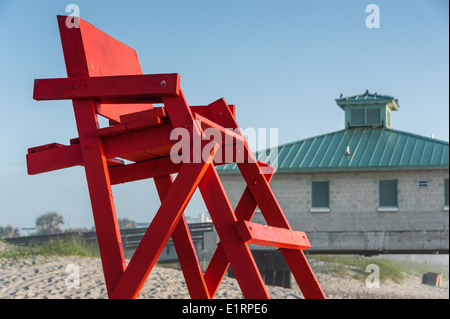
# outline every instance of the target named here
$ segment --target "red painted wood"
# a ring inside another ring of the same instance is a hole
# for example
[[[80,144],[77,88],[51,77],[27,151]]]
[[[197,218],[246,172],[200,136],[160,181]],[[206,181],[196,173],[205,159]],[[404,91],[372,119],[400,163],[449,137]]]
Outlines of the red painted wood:
[[[66,22],[67,16],[57,16],[65,57],[69,56],[71,50],[79,59],[76,63],[84,64],[85,68],[77,70],[68,70],[68,77],[75,77],[87,73],[92,76],[129,75],[142,74],[142,72],[137,55],[135,50],[112,37],[82,19],[76,17],[79,28],[66,27]],[[66,59],[66,65],[72,63],[74,59]]]
[[[157,260],[164,247],[176,226],[183,212],[189,201],[202,179],[207,169],[211,164],[206,161],[201,163],[194,163],[184,164],[168,193],[165,196],[162,204],[141,241],[111,297],[119,299],[130,298],[136,298]],[[213,152],[211,158],[213,157]]]
[[[202,116],[216,123],[225,127],[226,128],[231,128],[227,126],[224,126],[221,122],[219,116],[219,122],[217,122],[218,118],[217,116],[213,118],[211,111],[214,110],[214,104],[218,103],[226,105],[233,117],[234,115],[235,117],[235,105],[227,105],[224,99],[222,98],[208,105],[200,106],[190,106],[191,112]]]
[[[113,198],[109,177],[107,161],[103,151],[101,142],[95,135],[98,125],[96,114],[96,107],[94,101],[73,101],[83,159],[94,218],[98,241],[108,294],[110,297],[125,268],[125,262],[122,244]]]
[[[49,144],[31,148],[28,149],[28,154],[50,150],[61,148],[66,146],[58,143],[51,143]]]
[[[237,221],[236,226],[243,241],[249,244],[253,244],[260,245],[283,248],[303,250],[311,247],[311,246],[304,232],[290,230],[282,228],[267,226],[247,221],[240,220],[242,221]]]
[[[247,183],[252,194],[257,202],[268,225],[282,228],[291,229],[289,224],[284,215],[276,199],[265,178],[261,173],[260,167],[256,164],[252,163],[239,163],[238,166]],[[299,250],[291,251],[282,248],[281,250],[302,292],[306,298],[323,299],[325,296],[303,252]],[[255,160],[250,150],[246,146],[246,151],[254,161]]]
[[[98,103],[86,99],[85,101],[73,101],[74,112],[80,141],[79,145],[82,153],[95,224],[108,295],[110,296],[125,269],[125,262],[122,245],[109,178],[107,159],[104,154],[102,142],[97,138],[96,133],[99,126],[97,115],[98,111]],[[85,46],[80,32],[83,27],[90,28],[80,18],[80,28],[66,28],[64,17],[58,17],[62,43],[68,77],[87,77],[91,75],[88,71],[88,64],[95,63],[94,59],[86,59],[86,53],[90,46]],[[115,69],[111,67],[110,71],[116,75]],[[102,60],[100,55],[97,60]],[[135,68],[132,72],[137,72]],[[106,63],[104,68],[106,72]]]
[[[153,119],[138,120],[126,123],[126,126],[129,131],[136,131],[145,129],[150,128],[164,124],[160,118],[155,118]]]
[[[123,166],[110,168],[110,180],[112,185],[120,184],[135,181],[152,178],[160,177],[176,173],[178,173],[183,165],[183,162],[175,164],[171,161],[170,157],[161,157],[163,158],[158,158],[130,164]]]
[[[296,281],[305,298],[308,299],[326,299],[325,295],[310,265],[303,251],[287,249],[282,248],[281,251],[286,261],[289,266]]]
[[[124,166],[125,164],[124,160],[113,158],[111,159],[106,159],[107,164],[108,168],[116,167],[120,166]]]
[[[151,158],[160,156],[168,156],[172,147],[176,142],[176,141],[170,139],[170,134],[174,127],[170,124],[165,124],[148,129],[131,132],[127,134],[122,134],[106,137],[102,139],[105,153],[108,158],[117,157],[134,161],[140,161]]]
[[[269,185],[274,172],[272,167],[257,162],[244,139],[235,118],[237,108],[220,99],[206,106],[189,107],[180,86],[178,74],[143,75],[135,51],[79,18],[80,28],[69,28],[65,26],[66,17],[58,16],[61,37],[68,75],[68,79],[48,79],[35,81],[35,99],[72,99],[79,137],[71,140],[71,145],[67,146],[55,143],[29,149],[27,160],[29,173],[33,174],[76,165],[84,164],[108,294],[112,298],[136,298],[168,239],[172,235],[189,291],[192,298],[212,298],[230,263],[246,298],[269,298],[268,293],[247,243],[270,245],[280,247],[304,295],[309,298],[325,298],[302,250],[310,245],[303,232],[292,231]],[[162,204],[130,262],[126,268],[113,197],[110,185],[154,177]],[[205,274],[203,276],[183,212],[197,186],[199,188],[221,241]],[[238,149],[234,143],[241,143],[250,162],[238,164],[247,186],[234,213],[214,166],[220,163],[234,160]],[[186,128],[191,134],[191,155],[187,164],[174,164],[170,159],[171,148],[175,142],[169,138],[173,128]],[[210,149],[205,163],[201,158],[206,148],[211,146],[210,140],[204,140],[204,131],[210,127],[221,132],[220,149],[234,151],[233,159],[227,158],[223,152],[218,152],[219,144]],[[270,227],[249,223],[258,205]],[[99,129],[98,114],[110,119],[110,127]],[[149,102],[162,102],[166,107],[154,108]],[[137,163],[124,165],[123,158]],[[178,172],[175,182],[170,176]]]
[[[244,143],[245,141],[244,137],[222,126],[221,126],[214,122],[200,115],[196,114],[195,113],[194,119],[195,121],[199,121],[201,126],[203,130],[209,129],[213,129],[221,133],[222,139],[221,145],[226,145],[229,139],[229,143]],[[228,140],[225,136],[226,135],[230,136]]]
[[[167,117],[167,115],[164,107],[156,107],[150,110],[132,113],[120,116],[120,122],[123,123],[127,123],[135,121],[149,120],[153,120],[157,118],[163,118]]]
[[[80,142],[78,137],[76,138],[74,138],[70,139],[70,144],[72,145],[81,143]]]
[[[179,74],[158,74],[156,75],[139,75],[92,77],[66,78],[54,79],[43,79],[35,80],[33,98],[39,101],[48,100],[87,99],[94,99],[102,101],[114,102],[115,99],[123,103],[126,101],[129,103],[138,102],[145,103],[146,99],[157,100],[163,96],[177,95],[179,91]],[[128,112],[134,112],[133,108],[126,106]],[[160,85],[164,80],[168,84],[164,86]]]
[[[82,19],[75,17],[79,23],[79,28],[68,28],[66,25],[67,16],[57,16],[66,65],[68,78],[79,77],[88,77],[126,75],[138,75],[143,73],[135,50],[129,47],[88,23]],[[98,114],[110,119],[118,121],[122,114],[139,111],[147,110],[152,108],[153,104],[134,104],[122,105],[102,103],[97,105]],[[69,67],[72,63],[82,67]]]
[[[235,226],[236,218],[224,190],[216,171],[212,165],[208,170],[199,186],[200,191],[207,207],[228,259],[245,298],[250,299],[265,299],[270,297],[248,246],[243,243]]]
[[[101,138],[113,136],[123,134],[130,132],[129,131],[126,126],[126,124],[119,124],[111,126],[102,128],[97,130],[96,132],[96,136]]]
[[[208,285],[209,292],[212,297],[214,296],[229,266],[229,261],[221,243],[219,243],[215,252],[205,272],[205,279]],[[251,220],[257,208],[257,204],[247,186],[244,191],[242,196],[235,209],[235,215],[237,220]],[[267,164],[261,162],[261,165],[267,168],[266,178],[270,182],[275,172],[274,168]]]
[[[258,269],[248,246],[242,242],[234,226],[236,220],[235,216],[214,166],[210,166],[199,186],[200,191],[214,224],[223,246],[245,298],[269,298],[268,293]],[[193,141],[201,135],[200,130],[191,124],[195,118],[181,91],[180,97],[173,97],[163,98],[166,110],[172,122],[175,127],[192,127]]]
[[[209,291],[209,295],[213,298],[217,291],[226,273],[230,263],[228,258],[223,247],[222,243],[218,243],[216,251],[215,251],[204,274],[204,277]]]
[[[152,178],[178,173],[184,163],[173,163],[170,157],[157,157],[159,158],[150,159],[117,167],[111,167],[109,171],[111,184],[113,185],[136,181]],[[214,166],[223,165],[223,162],[214,162]],[[251,195],[250,190],[244,191],[247,192]],[[256,204],[252,212],[253,213],[256,208]],[[239,212],[236,209],[236,214]],[[218,158],[216,154],[215,159]]]
[[[72,145],[54,148],[43,151],[29,151],[29,154],[26,155],[27,165],[28,174],[33,175],[51,171],[60,169],[67,168],[83,164],[83,159],[80,146],[79,144]]]
[[[196,299],[210,299],[209,293],[197,255],[185,216],[183,214],[180,219],[172,234],[173,243],[178,256],[178,258],[191,298]],[[163,201],[173,184],[173,180],[171,175],[162,176],[154,178],[155,184],[157,188],[161,201]]]
[[[251,163],[244,163],[238,164],[242,174],[246,180],[248,189],[253,195],[258,205],[262,204],[266,209],[260,208],[268,224],[272,226],[291,229],[284,215],[267,183],[267,178],[262,178],[262,174],[261,167],[254,164],[256,160],[246,144],[246,155],[250,155]],[[325,296],[303,252],[304,251],[294,250],[281,249],[282,252],[302,292],[306,298],[323,299]],[[235,129],[239,127],[234,116],[226,112],[227,106],[225,100],[219,100],[212,104],[211,114],[216,122],[220,121],[220,125],[229,128]],[[204,276],[208,281],[208,269]],[[255,185],[263,185],[262,189]],[[272,207],[275,211],[271,211]],[[222,269],[224,268],[216,267]]]

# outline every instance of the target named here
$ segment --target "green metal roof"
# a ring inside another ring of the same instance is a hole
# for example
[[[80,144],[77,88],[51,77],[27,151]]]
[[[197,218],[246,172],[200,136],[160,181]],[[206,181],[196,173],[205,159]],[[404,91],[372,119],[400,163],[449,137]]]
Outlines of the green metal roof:
[[[449,168],[449,143],[444,141],[386,128],[353,128],[334,132],[294,142],[255,153],[258,159],[277,167],[277,172],[318,171],[365,170]],[[238,173],[237,164],[228,164],[217,167],[220,173]]]

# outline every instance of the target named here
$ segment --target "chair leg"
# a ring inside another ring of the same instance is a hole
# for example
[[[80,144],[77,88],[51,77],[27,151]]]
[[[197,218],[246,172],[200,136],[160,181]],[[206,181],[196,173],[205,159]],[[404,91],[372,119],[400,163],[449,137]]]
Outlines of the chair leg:
[[[236,222],[236,218],[224,190],[214,166],[210,166],[199,186],[200,191],[210,214],[222,244],[227,257],[229,260],[241,288],[244,297],[248,299],[267,299],[269,296],[263,280],[257,267],[248,245],[243,243],[235,226]]]
[[[220,242],[205,272],[204,276],[208,286],[209,292],[212,298],[214,296],[229,266],[229,261],[226,256],[223,246]],[[250,221],[255,213],[257,206],[257,204],[252,195],[250,190],[247,185],[239,202],[236,207],[235,214],[237,220],[245,220]],[[273,178],[274,170],[269,174],[265,175],[268,182]]]
[[[184,210],[203,177],[207,169],[212,164],[203,162],[199,163],[184,164],[169,191],[165,197],[162,204],[141,241],[113,293],[112,298],[127,299],[136,298],[157,260],[159,256],[178,223]]]
[[[325,299],[325,295],[321,288],[313,271],[303,251],[299,250],[286,249],[282,248],[281,251],[299,287],[303,294],[306,299]]]
[[[196,252],[192,238],[184,214],[183,214],[173,232],[172,237],[173,241],[189,292],[192,299],[211,299]],[[166,175],[168,176],[156,177],[154,179],[158,193],[162,202],[173,183],[172,175]]]
[[[95,135],[97,128],[97,122],[96,107],[95,103],[90,101],[74,101],[74,110],[78,125],[78,129],[80,142],[91,203],[103,268],[108,295],[110,296],[126,268],[121,237],[116,215],[106,159],[104,155],[102,143]]]
[[[259,166],[254,159],[254,163],[240,163],[238,166],[248,185],[253,185],[250,189],[255,199],[259,206],[266,221],[269,226],[291,229],[289,224],[282,211],[266,179],[260,173]],[[325,296],[306,258],[302,250],[297,250],[281,249],[284,256],[301,290],[306,298],[318,298],[323,299]],[[247,148],[246,152],[250,152]]]

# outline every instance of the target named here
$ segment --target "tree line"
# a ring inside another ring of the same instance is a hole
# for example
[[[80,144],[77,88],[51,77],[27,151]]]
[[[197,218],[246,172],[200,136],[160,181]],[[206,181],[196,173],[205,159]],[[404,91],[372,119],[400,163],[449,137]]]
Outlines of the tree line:
[[[91,229],[83,228],[70,228],[63,231],[62,227],[64,224],[64,217],[56,212],[48,212],[41,215],[35,220],[35,235],[43,235],[56,234],[66,232],[82,232],[95,231],[95,226]],[[20,229],[12,225],[0,226],[0,238],[13,238],[21,236]],[[136,222],[133,221],[127,218],[119,218],[118,221],[120,229],[131,228],[136,228]]]

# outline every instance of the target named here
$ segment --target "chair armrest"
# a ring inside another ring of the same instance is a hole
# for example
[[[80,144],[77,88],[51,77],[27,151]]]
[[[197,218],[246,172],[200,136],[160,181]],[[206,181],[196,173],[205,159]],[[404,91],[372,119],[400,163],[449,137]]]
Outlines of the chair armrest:
[[[180,95],[180,78],[179,74],[156,74],[154,75],[137,75],[72,78],[42,79],[35,80],[33,98],[38,101],[43,100],[93,99],[99,100],[105,103],[141,103],[158,102],[163,97]]]

